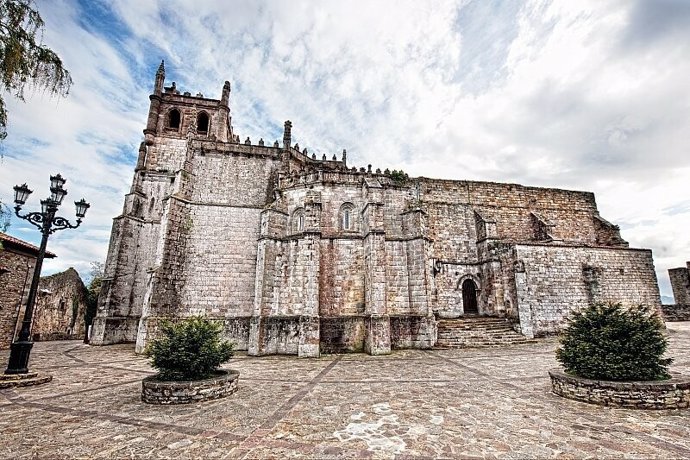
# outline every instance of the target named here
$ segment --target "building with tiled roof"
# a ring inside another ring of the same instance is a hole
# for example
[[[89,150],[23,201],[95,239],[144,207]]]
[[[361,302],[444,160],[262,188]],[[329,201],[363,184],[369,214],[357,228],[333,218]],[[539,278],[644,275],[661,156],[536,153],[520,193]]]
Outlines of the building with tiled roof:
[[[39,252],[39,248],[27,242],[4,233],[0,232],[0,242],[2,246],[0,250],[0,349],[8,348],[13,339],[18,319],[26,301],[36,260]],[[57,257],[54,253],[47,251],[44,257],[51,258]]]

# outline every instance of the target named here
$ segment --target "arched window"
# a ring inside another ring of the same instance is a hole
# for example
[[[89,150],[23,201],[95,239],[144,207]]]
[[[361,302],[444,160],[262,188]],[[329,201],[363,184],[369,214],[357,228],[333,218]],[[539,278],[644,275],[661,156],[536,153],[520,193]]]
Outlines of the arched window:
[[[173,109],[168,112],[168,120],[167,127],[173,129],[179,129],[180,125],[181,117],[179,110],[175,109]]]
[[[208,132],[209,126],[209,118],[207,113],[205,112],[200,112],[197,117],[197,132],[201,134],[205,134]]]
[[[294,211],[292,221],[292,228],[293,232],[303,232],[305,227],[305,213],[303,208],[299,208]]]
[[[352,203],[345,203],[341,206],[339,215],[340,229],[344,231],[352,231],[356,230],[356,223],[355,208]]]

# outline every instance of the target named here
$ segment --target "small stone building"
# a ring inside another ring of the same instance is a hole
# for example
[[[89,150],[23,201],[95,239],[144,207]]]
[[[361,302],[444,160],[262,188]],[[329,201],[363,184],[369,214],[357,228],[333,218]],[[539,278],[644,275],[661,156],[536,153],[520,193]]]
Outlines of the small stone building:
[[[669,269],[669,273],[675,304],[673,305],[662,305],[663,314],[666,321],[690,321],[690,261],[683,267]]]
[[[5,349],[9,347],[13,340],[15,332],[22,319],[25,305],[27,299],[35,264],[39,249],[33,245],[4,233],[0,232],[0,282],[0,349]],[[50,258],[57,257],[52,253],[47,251],[45,257]]]
[[[518,332],[529,338],[558,332],[571,312],[598,301],[640,302],[660,309],[660,298],[651,250],[628,248],[617,227],[600,216],[593,193],[489,182],[411,178],[402,172],[349,166],[346,153],[315,155],[293,142],[290,121],[285,122],[282,142],[241,141],[230,122],[230,82],[225,82],[220,100],[180,92],[174,84],[164,88],[165,70],[161,63],[150,100],[150,109],[130,192],[125,196],[122,214],[114,219],[103,285],[93,329],[92,345],[134,341],[139,352],[157,332],[161,320],[201,314],[223,323],[226,337],[251,355],[278,354],[317,356],[321,353],[360,351],[380,355],[397,348],[432,348],[437,342],[439,325],[454,317],[487,316],[505,319]]]
[[[32,331],[33,339],[37,341],[75,339],[82,339],[85,334],[84,317],[87,306],[87,290],[79,274],[74,268],[71,267],[65,271],[49,276],[41,278],[34,318]]]

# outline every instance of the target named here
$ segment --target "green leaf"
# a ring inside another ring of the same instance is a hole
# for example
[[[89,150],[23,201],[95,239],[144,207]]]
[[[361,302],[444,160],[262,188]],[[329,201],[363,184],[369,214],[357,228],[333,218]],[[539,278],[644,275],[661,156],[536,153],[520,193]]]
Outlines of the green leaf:
[[[221,339],[222,327],[219,322],[214,322],[200,316],[193,316],[174,323],[164,320],[160,325],[160,336],[149,343],[145,351],[146,356],[150,357],[152,366],[159,371],[159,380],[197,380],[210,377],[217,368],[233,356],[233,344]]]
[[[560,339],[560,346],[556,351],[556,358],[564,367],[567,372],[587,378],[617,381],[646,380],[657,380],[669,378],[668,367],[672,362],[672,358],[663,358],[668,344],[663,332],[664,324],[655,312],[643,305],[624,308],[620,303],[594,304],[583,311],[573,314]]]

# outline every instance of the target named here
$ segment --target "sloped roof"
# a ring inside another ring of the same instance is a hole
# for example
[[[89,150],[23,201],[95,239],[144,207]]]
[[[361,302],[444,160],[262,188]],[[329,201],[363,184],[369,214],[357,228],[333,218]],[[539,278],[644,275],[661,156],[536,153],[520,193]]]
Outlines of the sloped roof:
[[[35,256],[38,256],[39,248],[34,245],[14,237],[0,231],[0,240],[5,248],[12,249],[18,249],[28,253]],[[57,257],[57,255],[49,251],[46,251],[45,256],[47,258],[53,258]]]

